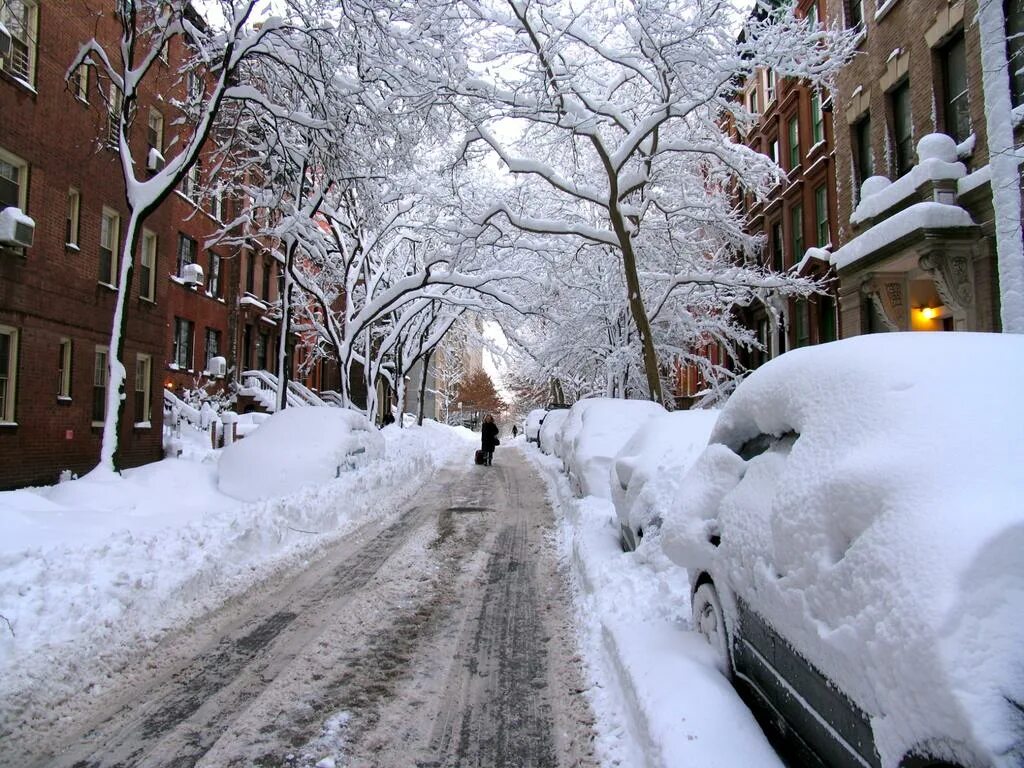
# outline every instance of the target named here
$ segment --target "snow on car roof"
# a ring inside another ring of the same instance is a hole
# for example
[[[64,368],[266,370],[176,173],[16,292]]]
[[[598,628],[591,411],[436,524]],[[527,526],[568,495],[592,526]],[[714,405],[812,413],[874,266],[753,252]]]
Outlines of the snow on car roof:
[[[1024,405],[1020,389],[1024,374],[1024,337],[995,334],[906,333],[863,336],[786,353],[754,372],[739,386],[722,411],[706,451],[690,473],[677,518],[665,524],[666,552],[685,553],[699,527],[691,522],[717,518],[722,539],[713,561],[740,593],[757,595],[757,610],[872,716],[883,764],[894,764],[906,749],[928,738],[952,739],[989,756],[1024,749],[1020,708],[1024,695],[1024,506]],[[744,463],[716,442],[735,451],[759,434],[781,436],[799,434]]]

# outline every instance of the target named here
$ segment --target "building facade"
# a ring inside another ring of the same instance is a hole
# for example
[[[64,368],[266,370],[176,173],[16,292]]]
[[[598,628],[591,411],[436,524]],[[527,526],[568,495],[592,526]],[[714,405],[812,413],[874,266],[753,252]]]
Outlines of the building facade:
[[[988,157],[980,41],[974,0],[846,0],[829,8],[829,21],[859,30],[859,54],[839,75],[836,94],[839,242],[832,259],[838,271],[843,335],[896,330],[1000,330],[994,215],[987,173]],[[1021,0],[1005,0],[1006,44],[1012,72],[1007,84],[1015,111],[1015,146],[1021,146],[1020,107],[1024,100],[1024,17]]]

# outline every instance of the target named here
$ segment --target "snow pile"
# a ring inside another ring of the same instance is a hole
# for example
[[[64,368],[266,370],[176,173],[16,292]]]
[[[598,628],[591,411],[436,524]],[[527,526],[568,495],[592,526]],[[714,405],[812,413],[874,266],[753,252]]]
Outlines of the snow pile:
[[[219,488],[221,492],[244,501],[254,501],[293,493],[306,485],[325,482],[353,469],[378,459],[382,452],[384,440],[364,415],[351,410],[336,408],[306,408],[289,408],[274,414],[244,439],[224,449],[219,462]],[[281,446],[288,446],[287,451],[282,451]]]
[[[702,636],[690,630],[690,603],[686,572],[669,562],[658,549],[645,543],[636,553],[624,554],[619,545],[612,504],[597,497],[574,498],[558,461],[529,449],[525,452],[548,482],[549,498],[561,520],[560,547],[570,574],[586,672],[591,683],[586,693],[597,718],[595,747],[603,765],[640,766],[699,766],[703,768],[780,768],[781,764],[746,706],[716,667],[714,654]]]
[[[717,409],[696,409],[662,414],[651,418],[627,441],[614,458],[611,482],[612,498],[620,525],[634,532],[658,525],[678,494],[681,481],[686,472],[707,445],[708,439],[719,413]]]
[[[572,486],[581,496],[594,495],[611,500],[610,471],[613,458],[627,440],[652,417],[664,415],[665,409],[659,404],[644,400],[628,400],[612,398],[593,398],[578,402],[570,408],[561,436],[563,449],[562,457]]]
[[[524,429],[527,440],[537,441],[541,425],[548,412],[544,409],[534,409],[529,412],[526,419]]]
[[[883,766],[895,766],[911,748],[931,741],[953,751],[942,756],[966,764],[1018,765],[1024,754],[1024,559],[1024,471],[1024,443],[1021,439],[1024,409],[1018,386],[1024,375],[1024,340],[1017,335],[923,334],[877,334],[790,352],[759,368],[738,388],[722,412],[707,449],[687,476],[679,504],[662,527],[663,550],[682,566],[710,568],[733,622],[731,591],[741,595],[804,656],[870,716]],[[744,461],[735,452],[758,435],[775,436],[764,452]],[[707,542],[718,531],[720,548]]]
[[[541,426],[539,434],[539,446],[543,452],[561,458],[563,454],[561,438],[562,434],[562,429],[569,415],[569,409],[558,409],[548,413]]]
[[[374,461],[286,496],[246,504],[219,491],[216,463],[169,459],[125,472],[123,477],[95,472],[79,480],[43,488],[0,493],[0,613],[10,624],[0,620],[0,735],[22,717],[48,718],[48,706],[103,682],[128,659],[168,629],[197,616],[280,569],[296,565],[371,518],[396,514],[419,485],[419,478],[433,471],[455,453],[466,451],[465,433],[429,422],[421,428],[381,430],[384,452]],[[292,430],[262,457],[261,470],[306,451],[307,435]],[[334,419],[341,409],[295,409]]]

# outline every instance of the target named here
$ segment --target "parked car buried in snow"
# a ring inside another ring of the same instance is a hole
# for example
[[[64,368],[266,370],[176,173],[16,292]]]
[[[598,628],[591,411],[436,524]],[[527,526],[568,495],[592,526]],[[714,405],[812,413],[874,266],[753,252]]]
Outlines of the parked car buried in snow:
[[[655,415],[648,419],[619,450],[612,463],[611,487],[612,497],[620,527],[621,544],[624,550],[633,551],[646,531],[661,525],[661,512],[678,494],[682,478],[706,445],[719,412],[715,409],[694,409]]]
[[[723,409],[706,448],[687,475],[677,505],[662,525],[662,547],[671,559],[689,570],[694,622],[716,650],[723,669],[768,704],[827,766],[886,768],[1024,766],[1024,416],[1024,338],[1008,335],[919,333],[864,336],[787,353],[749,375]]]
[[[561,430],[569,414],[569,410],[555,410],[547,413],[541,425],[538,435],[538,446],[543,453],[561,458]]]
[[[524,427],[524,431],[527,442],[539,443],[539,434],[541,426],[548,412],[546,409],[539,408],[530,411],[527,416]]]

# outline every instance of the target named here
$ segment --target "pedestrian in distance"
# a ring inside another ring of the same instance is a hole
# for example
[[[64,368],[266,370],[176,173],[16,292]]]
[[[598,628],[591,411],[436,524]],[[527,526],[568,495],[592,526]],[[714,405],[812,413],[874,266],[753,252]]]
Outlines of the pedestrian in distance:
[[[512,430],[512,435],[514,440],[517,437],[518,433],[518,429],[517,425],[513,425]]]
[[[481,448],[485,458],[484,463],[488,466],[492,464],[494,450],[500,443],[499,436],[499,429],[494,420],[493,416],[488,414],[484,419],[481,429]]]

